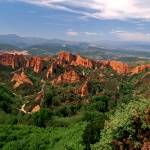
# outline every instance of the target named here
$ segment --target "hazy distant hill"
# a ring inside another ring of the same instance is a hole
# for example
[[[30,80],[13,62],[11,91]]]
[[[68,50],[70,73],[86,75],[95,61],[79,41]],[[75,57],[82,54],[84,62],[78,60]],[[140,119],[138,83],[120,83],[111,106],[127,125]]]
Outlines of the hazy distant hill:
[[[110,49],[119,49],[134,50],[143,50],[147,51],[148,50],[149,52],[150,48],[150,44],[149,42],[133,41],[111,41],[107,40],[109,41],[102,41],[104,40],[97,42],[92,42],[95,43],[96,46],[100,47],[104,47]]]
[[[10,44],[21,48],[25,48],[33,45],[50,44],[67,45],[76,46],[84,49],[90,46],[91,45],[95,47],[101,48],[112,49],[121,49],[132,50],[149,51],[150,49],[150,43],[148,42],[129,41],[113,41],[107,40],[109,41],[104,40],[92,42],[73,41],[68,41],[57,39],[48,39],[33,37],[21,37],[17,35],[13,34],[10,34],[6,35],[0,35],[0,44]]]
[[[63,44],[67,42],[62,40],[56,39],[50,39],[52,40],[47,39],[32,37],[21,37],[17,35],[13,34],[8,34],[10,35],[0,35],[0,43],[5,44],[10,44],[20,47],[25,47],[38,44],[49,43],[56,43]]]
[[[0,44],[0,50],[19,50],[21,49],[13,45],[9,44]]]

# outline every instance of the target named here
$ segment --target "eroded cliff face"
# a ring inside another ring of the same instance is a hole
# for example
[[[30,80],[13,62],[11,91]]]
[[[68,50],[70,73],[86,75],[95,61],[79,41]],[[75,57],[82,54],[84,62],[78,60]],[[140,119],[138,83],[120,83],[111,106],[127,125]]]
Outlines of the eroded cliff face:
[[[110,65],[117,73],[121,74],[125,74],[131,72],[131,69],[128,65],[121,62],[116,61],[112,61],[111,60]]]
[[[0,64],[4,65],[5,66],[11,66],[14,70],[15,66],[18,66],[19,62],[21,62],[25,61],[25,59],[23,55],[19,55],[15,54],[16,55],[12,54],[4,54],[0,55]]]
[[[72,64],[70,65],[79,66],[84,66],[88,68],[93,68],[95,63],[94,62],[93,60],[89,59],[85,59],[78,55],[74,55],[68,52],[60,52],[58,55],[58,59],[64,59],[70,63]]]
[[[130,66],[121,62],[117,61],[96,61],[96,63],[101,65],[101,69],[106,69],[108,67],[112,67],[113,71],[114,70],[119,74],[125,74],[131,72],[131,70]]]
[[[88,82],[85,82],[83,86],[81,88],[74,90],[75,95],[76,94],[80,94],[78,95],[84,96],[89,93],[89,86]]]
[[[11,82],[16,81],[15,86],[14,84],[14,88],[16,88],[20,86],[20,85],[24,83],[28,83],[32,85],[34,84],[28,79],[28,78],[24,72],[22,72],[21,75],[19,75],[15,73],[11,81]]]
[[[71,63],[71,62],[76,60],[76,55],[74,55],[69,52],[61,52],[59,53],[57,58],[60,59],[64,58],[66,60]]]
[[[40,110],[40,106],[38,105],[36,105],[31,111],[31,113],[38,112]]]
[[[43,66],[41,58],[37,57],[32,57],[29,59],[27,59],[26,67],[33,67],[34,68],[34,72],[38,73],[43,70],[43,67],[45,66]]]
[[[57,61],[54,61],[51,65],[49,70],[48,71],[46,75],[47,78],[52,77],[50,76],[54,75],[55,71],[56,73],[57,65]]]
[[[53,85],[55,83],[69,83],[80,82],[81,80],[80,76],[74,71],[68,71],[70,72],[64,72],[66,73],[59,75],[61,76],[57,77],[59,78],[52,81]]]
[[[145,71],[149,69],[150,69],[150,64],[145,65],[137,66],[136,68],[132,69],[132,73],[135,74],[137,74]]]

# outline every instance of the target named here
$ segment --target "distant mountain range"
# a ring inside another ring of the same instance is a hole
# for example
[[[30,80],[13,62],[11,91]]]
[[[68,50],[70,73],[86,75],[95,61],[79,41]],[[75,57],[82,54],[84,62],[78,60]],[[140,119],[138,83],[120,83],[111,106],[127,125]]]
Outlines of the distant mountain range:
[[[89,43],[85,42],[81,42],[67,41],[54,38],[55,39],[48,39],[33,37],[21,37],[17,35],[13,34],[9,34],[7,35],[0,35],[0,44],[8,44],[16,46],[21,48],[25,48],[33,45],[39,45],[46,44],[46,45],[48,44],[67,45],[65,44],[70,45],[75,45],[81,47],[83,47],[84,48],[89,46]]]
[[[56,39],[49,39],[51,40],[42,38],[30,37],[21,37],[17,35],[13,34],[8,34],[10,35],[0,35],[0,43],[3,44],[9,44],[14,45],[18,47],[27,47],[33,45],[39,44],[50,43],[65,44],[66,42],[67,41]]]
[[[101,48],[110,49],[115,49],[132,50],[145,51],[149,51],[150,49],[150,42],[146,42],[128,41],[104,41],[106,40],[91,42],[82,42],[72,41],[68,41],[57,39],[48,39],[33,37],[21,37],[17,35],[13,34],[9,34],[7,35],[0,35],[0,44],[8,44],[13,45],[20,48],[26,48],[30,46],[37,45],[48,44],[53,45],[51,44],[58,45],[66,45],[77,46],[77,47],[85,49],[89,47],[89,46]]]

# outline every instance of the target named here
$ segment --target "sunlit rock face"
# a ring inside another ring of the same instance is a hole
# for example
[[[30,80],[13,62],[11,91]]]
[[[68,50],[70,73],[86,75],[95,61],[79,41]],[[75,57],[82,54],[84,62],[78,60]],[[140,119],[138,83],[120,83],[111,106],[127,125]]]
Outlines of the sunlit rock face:
[[[16,88],[20,86],[20,85],[24,83],[28,83],[32,85],[34,84],[28,79],[28,78],[24,72],[22,72],[21,75],[19,75],[15,73],[11,81],[11,82],[15,81],[16,82],[14,86],[14,88]]]
[[[60,52],[58,55],[58,59],[64,59],[70,63],[72,64],[70,65],[79,66],[83,66],[89,68],[93,68],[95,63],[94,62],[93,60],[89,59],[85,59],[78,55],[74,55],[68,52]]]
[[[121,62],[115,61],[110,61],[110,65],[117,73],[121,74],[125,74],[131,72],[131,69],[128,65]]]
[[[84,96],[89,93],[89,85],[86,81],[83,86],[81,88],[74,90],[75,95],[76,94],[80,94],[78,95]]]
[[[66,73],[62,74],[56,79],[52,81],[53,85],[55,83],[69,83],[80,82],[81,80],[80,76],[74,71],[70,71],[68,72],[64,72]]]
[[[150,69],[150,64],[146,64],[148,65],[144,65],[138,66],[132,70],[133,75],[134,74],[137,74],[145,71],[149,69]]]
[[[56,71],[57,67],[57,61],[54,61],[51,65],[46,75],[47,78],[51,77]]]
[[[37,57],[32,57],[29,59],[27,59],[26,67],[33,67],[34,68],[34,72],[38,73],[43,70],[43,67],[45,66],[43,66],[41,58],[40,58],[36,56]]]
[[[16,65],[17,67],[19,64],[19,62],[21,62],[25,61],[25,59],[23,55],[11,54],[3,54],[1,55],[0,56],[0,64],[4,65],[5,66],[10,66],[14,69]]]

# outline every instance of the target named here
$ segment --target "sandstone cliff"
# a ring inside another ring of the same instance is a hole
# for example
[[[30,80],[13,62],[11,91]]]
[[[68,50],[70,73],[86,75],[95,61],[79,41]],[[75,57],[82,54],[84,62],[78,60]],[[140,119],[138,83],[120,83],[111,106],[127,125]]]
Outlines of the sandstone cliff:
[[[131,72],[131,69],[128,65],[121,62],[114,61],[110,61],[110,65],[117,73],[121,74],[125,74]]]
[[[145,71],[149,69],[150,69],[150,64],[145,65],[137,66],[136,68],[132,69],[132,73],[135,74],[137,74]]]
[[[74,71],[68,71],[70,72],[64,72],[66,73],[59,75],[61,76],[57,77],[59,78],[52,81],[53,85],[55,83],[67,83],[80,82],[81,79],[79,75]]]
[[[44,66],[43,66],[41,58],[37,57],[31,57],[31,58],[27,60],[26,66],[29,67],[34,67],[34,72],[39,73],[41,70],[42,72],[42,70]]]
[[[56,71],[57,67],[57,61],[54,61],[51,65],[49,70],[48,71],[46,75],[47,78],[51,77]]]
[[[78,95],[84,96],[89,93],[89,85],[87,81],[81,88],[74,90],[75,95],[76,94],[80,94]]]
[[[40,110],[40,106],[38,105],[37,105],[31,110],[31,114],[32,113],[36,112]]]
[[[60,52],[58,55],[58,59],[64,59],[73,65],[78,66],[84,66],[90,68],[92,68],[94,65],[95,64],[93,60],[89,59],[85,59],[78,55],[77,56],[72,54],[68,52]]]
[[[15,54],[16,55],[12,54],[4,54],[0,55],[0,64],[4,65],[5,66],[11,66],[14,70],[15,66],[18,66],[19,62],[21,62],[25,61],[25,59],[23,55],[19,55]]]
[[[11,81],[11,82],[16,81],[15,86],[14,84],[14,88],[16,88],[20,86],[20,85],[24,83],[28,83],[32,85],[34,84],[28,79],[28,77],[24,74],[26,73],[22,72],[21,75],[19,75],[15,73]]]

